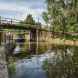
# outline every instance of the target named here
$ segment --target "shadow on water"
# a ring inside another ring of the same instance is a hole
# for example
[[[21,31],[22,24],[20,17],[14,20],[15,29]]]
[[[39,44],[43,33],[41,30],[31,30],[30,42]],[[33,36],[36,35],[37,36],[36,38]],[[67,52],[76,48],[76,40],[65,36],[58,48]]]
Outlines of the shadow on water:
[[[38,43],[38,46],[36,43],[26,44],[24,47],[26,48],[24,49],[25,51],[18,54],[14,56],[15,58],[15,62],[14,60],[15,66],[15,73],[12,73],[12,78],[77,78],[78,76],[78,47],[72,46],[64,46],[52,45],[44,42],[42,43]],[[19,59],[21,56],[25,58]],[[30,56],[30,58],[25,57],[27,56]]]

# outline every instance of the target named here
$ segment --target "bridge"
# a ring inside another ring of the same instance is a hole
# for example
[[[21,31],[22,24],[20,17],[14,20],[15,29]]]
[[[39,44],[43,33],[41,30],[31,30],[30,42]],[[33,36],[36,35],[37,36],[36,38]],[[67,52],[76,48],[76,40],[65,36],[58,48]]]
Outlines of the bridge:
[[[26,24],[20,23],[21,20],[12,19],[10,18],[6,18],[0,17],[0,44],[5,43],[7,43],[7,41],[11,42],[9,41],[17,41],[18,44],[18,41],[21,41],[21,40],[19,39],[23,39],[22,40],[22,42],[25,42],[23,40],[26,39],[25,37],[26,33],[27,32],[28,32],[30,45],[30,50],[31,54],[33,51],[35,54],[37,46],[37,45],[39,41],[41,41],[45,40],[46,42],[46,38],[48,41],[50,37],[51,39],[51,32],[48,31],[50,30],[41,27],[41,25],[36,25]],[[15,40],[14,40],[15,38],[16,36],[17,38],[18,39],[20,40]],[[23,38],[19,38],[21,37],[20,36],[22,37]],[[34,42],[36,43],[31,43]],[[36,47],[31,47],[34,46]],[[6,30],[7,28],[7,32]]]
[[[19,23],[23,20],[19,20],[10,18],[5,18],[0,16],[0,29],[13,29],[26,30],[34,30],[32,29],[37,30],[44,31],[51,32],[55,34],[61,34],[63,32],[53,32],[50,30],[44,27],[45,28],[40,27],[42,26],[37,24],[33,25],[29,24]],[[64,32],[64,34],[78,35],[78,32]]]
[[[31,41],[35,42],[39,40],[40,36],[41,33],[41,36],[43,31],[43,35],[45,31],[45,34],[49,32],[50,35],[50,31],[47,29],[41,27],[41,25],[36,24],[34,25],[21,23],[20,24],[21,20],[18,20],[9,18],[5,18],[0,16],[0,32],[6,31],[4,30],[6,29],[14,29],[14,31],[18,30],[19,31],[24,31],[22,32],[30,31],[30,41]],[[12,32],[11,30],[10,32]],[[10,30],[8,30],[8,31],[9,31]]]
[[[46,31],[48,29],[42,28],[41,27],[41,26],[37,24],[33,25],[29,24],[20,23],[22,20],[13,19],[9,18],[5,18],[0,16],[0,28],[2,28],[7,29],[5,28],[12,29],[22,29],[29,30],[33,29],[44,30]]]
[[[42,26],[37,25],[23,24],[20,23],[21,20],[12,19],[10,18],[6,18],[0,17],[0,31],[3,31],[5,29],[10,29],[21,30],[26,31],[26,30],[30,31],[30,35],[34,37],[33,39],[35,40],[37,30],[38,31],[44,31],[46,30],[40,27]],[[30,40],[32,40],[31,38]],[[38,34],[37,33],[37,35],[38,35]]]

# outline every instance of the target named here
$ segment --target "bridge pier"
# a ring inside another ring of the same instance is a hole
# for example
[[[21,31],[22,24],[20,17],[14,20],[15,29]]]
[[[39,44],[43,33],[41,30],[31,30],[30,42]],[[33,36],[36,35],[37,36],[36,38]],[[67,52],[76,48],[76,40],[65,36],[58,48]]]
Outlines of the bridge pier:
[[[35,29],[34,29],[30,31],[30,53],[34,54],[38,53],[38,48],[39,36],[39,32],[40,34],[39,30]]]
[[[31,31],[30,29],[30,42],[36,42],[37,40],[36,33],[36,29],[32,29]]]

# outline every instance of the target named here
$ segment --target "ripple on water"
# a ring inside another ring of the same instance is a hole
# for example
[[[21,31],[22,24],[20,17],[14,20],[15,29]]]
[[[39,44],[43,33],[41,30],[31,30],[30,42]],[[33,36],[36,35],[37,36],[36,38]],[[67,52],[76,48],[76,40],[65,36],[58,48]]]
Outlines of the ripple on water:
[[[49,58],[49,55],[52,55],[49,53],[41,55],[39,57],[37,56],[31,57],[31,59],[25,59],[17,61],[16,68],[16,78],[47,78],[45,71],[42,69],[42,65],[43,61],[47,58]]]

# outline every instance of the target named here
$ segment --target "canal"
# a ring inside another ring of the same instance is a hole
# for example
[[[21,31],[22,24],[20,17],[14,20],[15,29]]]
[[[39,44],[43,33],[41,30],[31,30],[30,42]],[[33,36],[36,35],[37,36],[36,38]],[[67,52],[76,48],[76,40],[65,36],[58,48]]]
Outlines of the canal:
[[[11,78],[77,78],[78,76],[78,55],[77,57],[78,53],[78,47],[73,46],[57,45],[49,44],[46,42],[40,42],[40,44],[39,42],[37,46],[36,43],[32,43],[31,46],[32,47],[28,47],[30,44],[29,43],[25,45],[27,45],[24,50],[26,50],[22,53],[13,54],[16,56],[13,56],[15,59],[14,63],[11,64],[14,64],[15,69],[12,73],[11,71]]]

